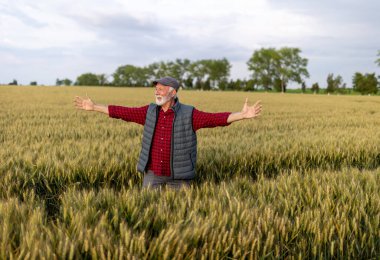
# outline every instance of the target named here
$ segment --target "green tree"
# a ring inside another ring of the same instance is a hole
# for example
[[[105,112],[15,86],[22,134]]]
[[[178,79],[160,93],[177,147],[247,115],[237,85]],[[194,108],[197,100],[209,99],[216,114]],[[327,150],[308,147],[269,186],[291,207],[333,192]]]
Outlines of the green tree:
[[[250,71],[252,71],[252,77],[257,83],[265,89],[271,89],[274,87],[277,91],[286,92],[286,87],[290,81],[296,82],[300,84],[304,83],[304,78],[308,78],[309,76],[307,69],[308,60],[300,56],[301,50],[298,48],[294,48],[284,47],[278,50],[274,48],[263,48],[254,52],[247,64]]]
[[[30,86],[36,86],[37,84],[37,82],[36,81],[32,81],[31,83],[30,81]]]
[[[375,62],[379,67],[380,65],[380,51],[379,49],[377,56],[379,57]]]
[[[16,79],[12,79],[14,80],[7,85],[16,85],[17,87],[18,83]]]
[[[195,79],[195,88],[198,89],[203,89],[204,83],[207,79],[207,70],[205,64],[205,62],[201,61],[195,61],[197,62],[192,62],[190,66],[189,65],[189,70],[191,77]]]
[[[100,84],[98,77],[98,75],[91,73],[85,73],[77,77],[75,84],[75,85],[84,86],[99,86]]]
[[[151,64],[147,66],[147,72],[150,76],[151,75],[150,81],[167,76],[171,76],[172,74],[171,75],[173,69],[172,69],[169,67],[173,65],[169,62],[165,62],[161,61],[160,62],[156,62]],[[174,75],[171,77],[175,77]]]
[[[148,68],[143,68],[132,65],[125,65],[117,68],[117,69],[113,75],[114,80],[113,81],[113,85],[120,86],[149,86],[150,82],[149,72]]]
[[[146,67],[147,73],[152,77],[148,78],[150,82],[155,79],[164,77],[169,76],[176,78],[181,86],[185,85],[185,87],[191,88],[193,85],[193,80],[190,76],[189,68],[192,62],[188,59],[177,59],[174,61],[160,62],[156,62],[151,64]]]
[[[67,78],[60,80],[58,77],[56,80],[56,85],[59,86],[63,85],[68,86],[69,86],[73,83],[72,80],[71,80]]]
[[[186,79],[185,79],[183,84],[184,84],[186,88],[193,88],[194,86],[193,82],[194,80],[191,76],[190,74]]]
[[[199,89],[197,90],[202,89],[203,85],[201,81],[202,80],[196,79],[195,84],[195,89]]]
[[[228,87],[228,81],[224,81],[220,82],[220,83],[218,87],[220,90],[226,90]]]
[[[273,88],[277,91],[280,92],[282,92],[283,88],[285,91],[283,92],[286,92],[287,86],[288,85],[284,82],[278,77],[276,78],[274,78]]]
[[[73,83],[72,80],[71,80],[67,78],[66,78],[64,79],[63,80],[63,85],[68,86],[69,86]]]
[[[229,62],[226,58],[221,59],[207,59],[201,60],[194,62],[188,67],[190,75],[190,77],[194,78],[203,83],[202,85],[207,89],[211,88],[215,89],[219,89],[221,84],[222,88],[226,86],[230,72],[231,66]]]
[[[208,79],[209,79],[213,88],[219,88],[219,85],[222,84],[226,83],[230,74],[231,65],[227,59],[223,58],[224,59],[216,60],[217,59],[211,60],[204,60],[208,75]]]
[[[279,63],[277,67],[281,82],[281,92],[286,92],[286,87],[289,81],[292,81],[297,83],[302,84],[304,78],[308,78],[309,76],[307,69],[308,59],[300,57],[301,50],[298,48],[294,48],[284,47],[278,51],[280,56]]]
[[[319,93],[320,88],[318,83],[314,83],[311,88],[311,89],[314,94]]]
[[[247,91],[251,89],[247,88],[248,82],[245,80],[237,79],[235,80],[231,79],[227,84],[227,89],[232,90],[245,90]],[[251,81],[250,83],[252,83]]]
[[[203,90],[210,90],[211,88],[211,82],[209,78],[204,82],[203,86]]]
[[[243,80],[239,79],[238,78],[235,82],[234,87],[235,90],[240,90],[244,89],[245,85],[245,82]]]
[[[271,90],[274,84],[274,80],[278,74],[277,69],[277,63],[280,58],[278,53],[275,48],[261,48],[260,50],[256,50],[253,54],[251,58],[247,61],[248,68],[252,73],[252,79],[256,81],[258,85],[262,87],[267,90]]]
[[[249,79],[246,83],[245,89],[243,90],[248,91],[254,91],[256,86],[256,84],[255,80],[251,79]]]
[[[153,76],[150,80],[166,76],[170,76],[176,78],[181,86],[188,88],[194,88],[204,89],[219,88],[222,84],[222,88],[226,86],[228,78],[230,74],[231,65],[227,59],[223,58],[224,59],[214,60],[210,59],[206,60],[200,60],[192,62],[188,59],[176,59],[175,61],[157,62],[151,64],[147,66],[147,74]]]
[[[166,66],[168,71],[168,75],[169,75],[177,79],[180,85],[181,86],[185,85],[185,87],[192,87],[192,82],[190,85],[189,79],[190,71],[189,73],[189,68],[192,62],[188,59],[177,59],[173,62],[168,62]],[[188,85],[185,84],[188,83]]]
[[[305,93],[306,91],[306,83],[304,82],[302,82],[301,89],[302,93]]]
[[[364,75],[358,72],[356,72],[353,77],[353,89],[356,91],[360,92],[362,95],[367,94],[376,94],[378,91],[378,87],[379,83],[376,77],[375,73],[370,74],[366,74]]]
[[[99,83],[99,85],[104,86],[108,84],[109,82],[108,83],[108,78],[106,74],[101,74],[97,75]]]
[[[344,91],[341,91],[345,89],[345,85],[343,82],[343,78],[339,75],[337,75],[334,79],[334,74],[332,73],[330,73],[327,78],[327,84],[326,93],[331,93],[342,92]]]

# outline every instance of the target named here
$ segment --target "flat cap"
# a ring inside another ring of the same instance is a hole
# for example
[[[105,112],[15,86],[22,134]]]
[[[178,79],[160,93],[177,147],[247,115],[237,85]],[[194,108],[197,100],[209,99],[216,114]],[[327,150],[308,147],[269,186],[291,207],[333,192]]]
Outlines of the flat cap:
[[[175,89],[177,92],[179,88],[179,84],[177,80],[171,77],[164,77],[160,79],[158,79],[153,81],[153,85],[156,85],[158,83],[162,84],[162,85],[171,87]]]

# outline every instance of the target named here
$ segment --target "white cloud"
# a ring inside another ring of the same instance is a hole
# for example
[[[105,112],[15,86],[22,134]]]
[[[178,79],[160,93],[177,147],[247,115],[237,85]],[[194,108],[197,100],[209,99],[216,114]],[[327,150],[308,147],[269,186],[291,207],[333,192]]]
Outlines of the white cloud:
[[[34,8],[28,5],[21,5],[13,9],[12,12],[1,14],[2,28],[1,46],[12,47],[22,49],[39,49],[59,47],[65,48],[72,47],[78,44],[83,43],[91,42],[97,39],[96,35],[90,31],[82,30],[70,19],[60,14],[55,10]]]
[[[254,50],[263,47],[279,47],[283,46],[300,47],[310,62],[309,70],[311,75],[310,82],[325,80],[327,73],[342,71],[345,80],[350,83],[351,73],[357,71],[376,70],[374,62],[380,38],[378,30],[380,22],[376,12],[380,4],[373,0],[361,2],[351,1],[341,1],[333,2],[324,0],[308,2],[302,1],[242,0],[196,0],[192,1],[176,0],[141,0],[137,1],[111,0],[107,2],[96,0],[75,1],[71,0],[52,1],[44,0],[31,2],[24,0],[15,0],[6,4],[0,2],[0,53],[2,61],[0,68],[0,82],[5,82],[17,77],[26,83],[35,80],[53,85],[56,77],[75,77],[84,72],[111,73],[119,66],[126,64],[146,65],[155,61],[179,58],[201,59],[227,57],[233,65],[232,77],[248,78],[249,74],[245,64]]]

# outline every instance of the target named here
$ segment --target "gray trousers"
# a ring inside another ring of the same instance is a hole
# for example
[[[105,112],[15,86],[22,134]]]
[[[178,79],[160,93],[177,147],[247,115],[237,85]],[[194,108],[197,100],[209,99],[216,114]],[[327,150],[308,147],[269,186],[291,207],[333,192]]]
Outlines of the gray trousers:
[[[155,175],[152,171],[148,170],[148,172],[144,173],[143,186],[143,188],[148,187],[156,189],[162,187],[167,187],[172,188],[177,190],[183,187],[190,187],[191,181],[192,180],[174,180],[169,176],[159,176]]]

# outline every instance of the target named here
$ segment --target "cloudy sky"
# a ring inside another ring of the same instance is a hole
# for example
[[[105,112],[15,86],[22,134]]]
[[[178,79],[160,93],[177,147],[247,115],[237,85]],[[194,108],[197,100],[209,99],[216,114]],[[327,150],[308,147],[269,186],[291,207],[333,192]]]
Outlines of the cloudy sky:
[[[0,83],[8,83],[15,79],[22,84],[28,84],[32,81],[47,85],[55,84],[56,78],[68,78],[75,80],[78,75],[88,72],[112,74],[118,66],[129,64],[144,66],[156,61],[167,61],[179,58],[187,58],[193,60],[226,58],[232,63],[231,78],[250,78],[246,63],[254,51],[263,47],[299,47],[302,51],[302,56],[308,59],[310,76],[306,83],[318,82],[323,88],[328,72],[343,76],[345,82],[350,86],[352,75],[357,72],[380,74],[380,68],[375,65],[376,56],[380,47],[380,0],[339,0],[333,1],[321,0],[317,1],[287,0],[141,0],[63,0],[0,0]]]

